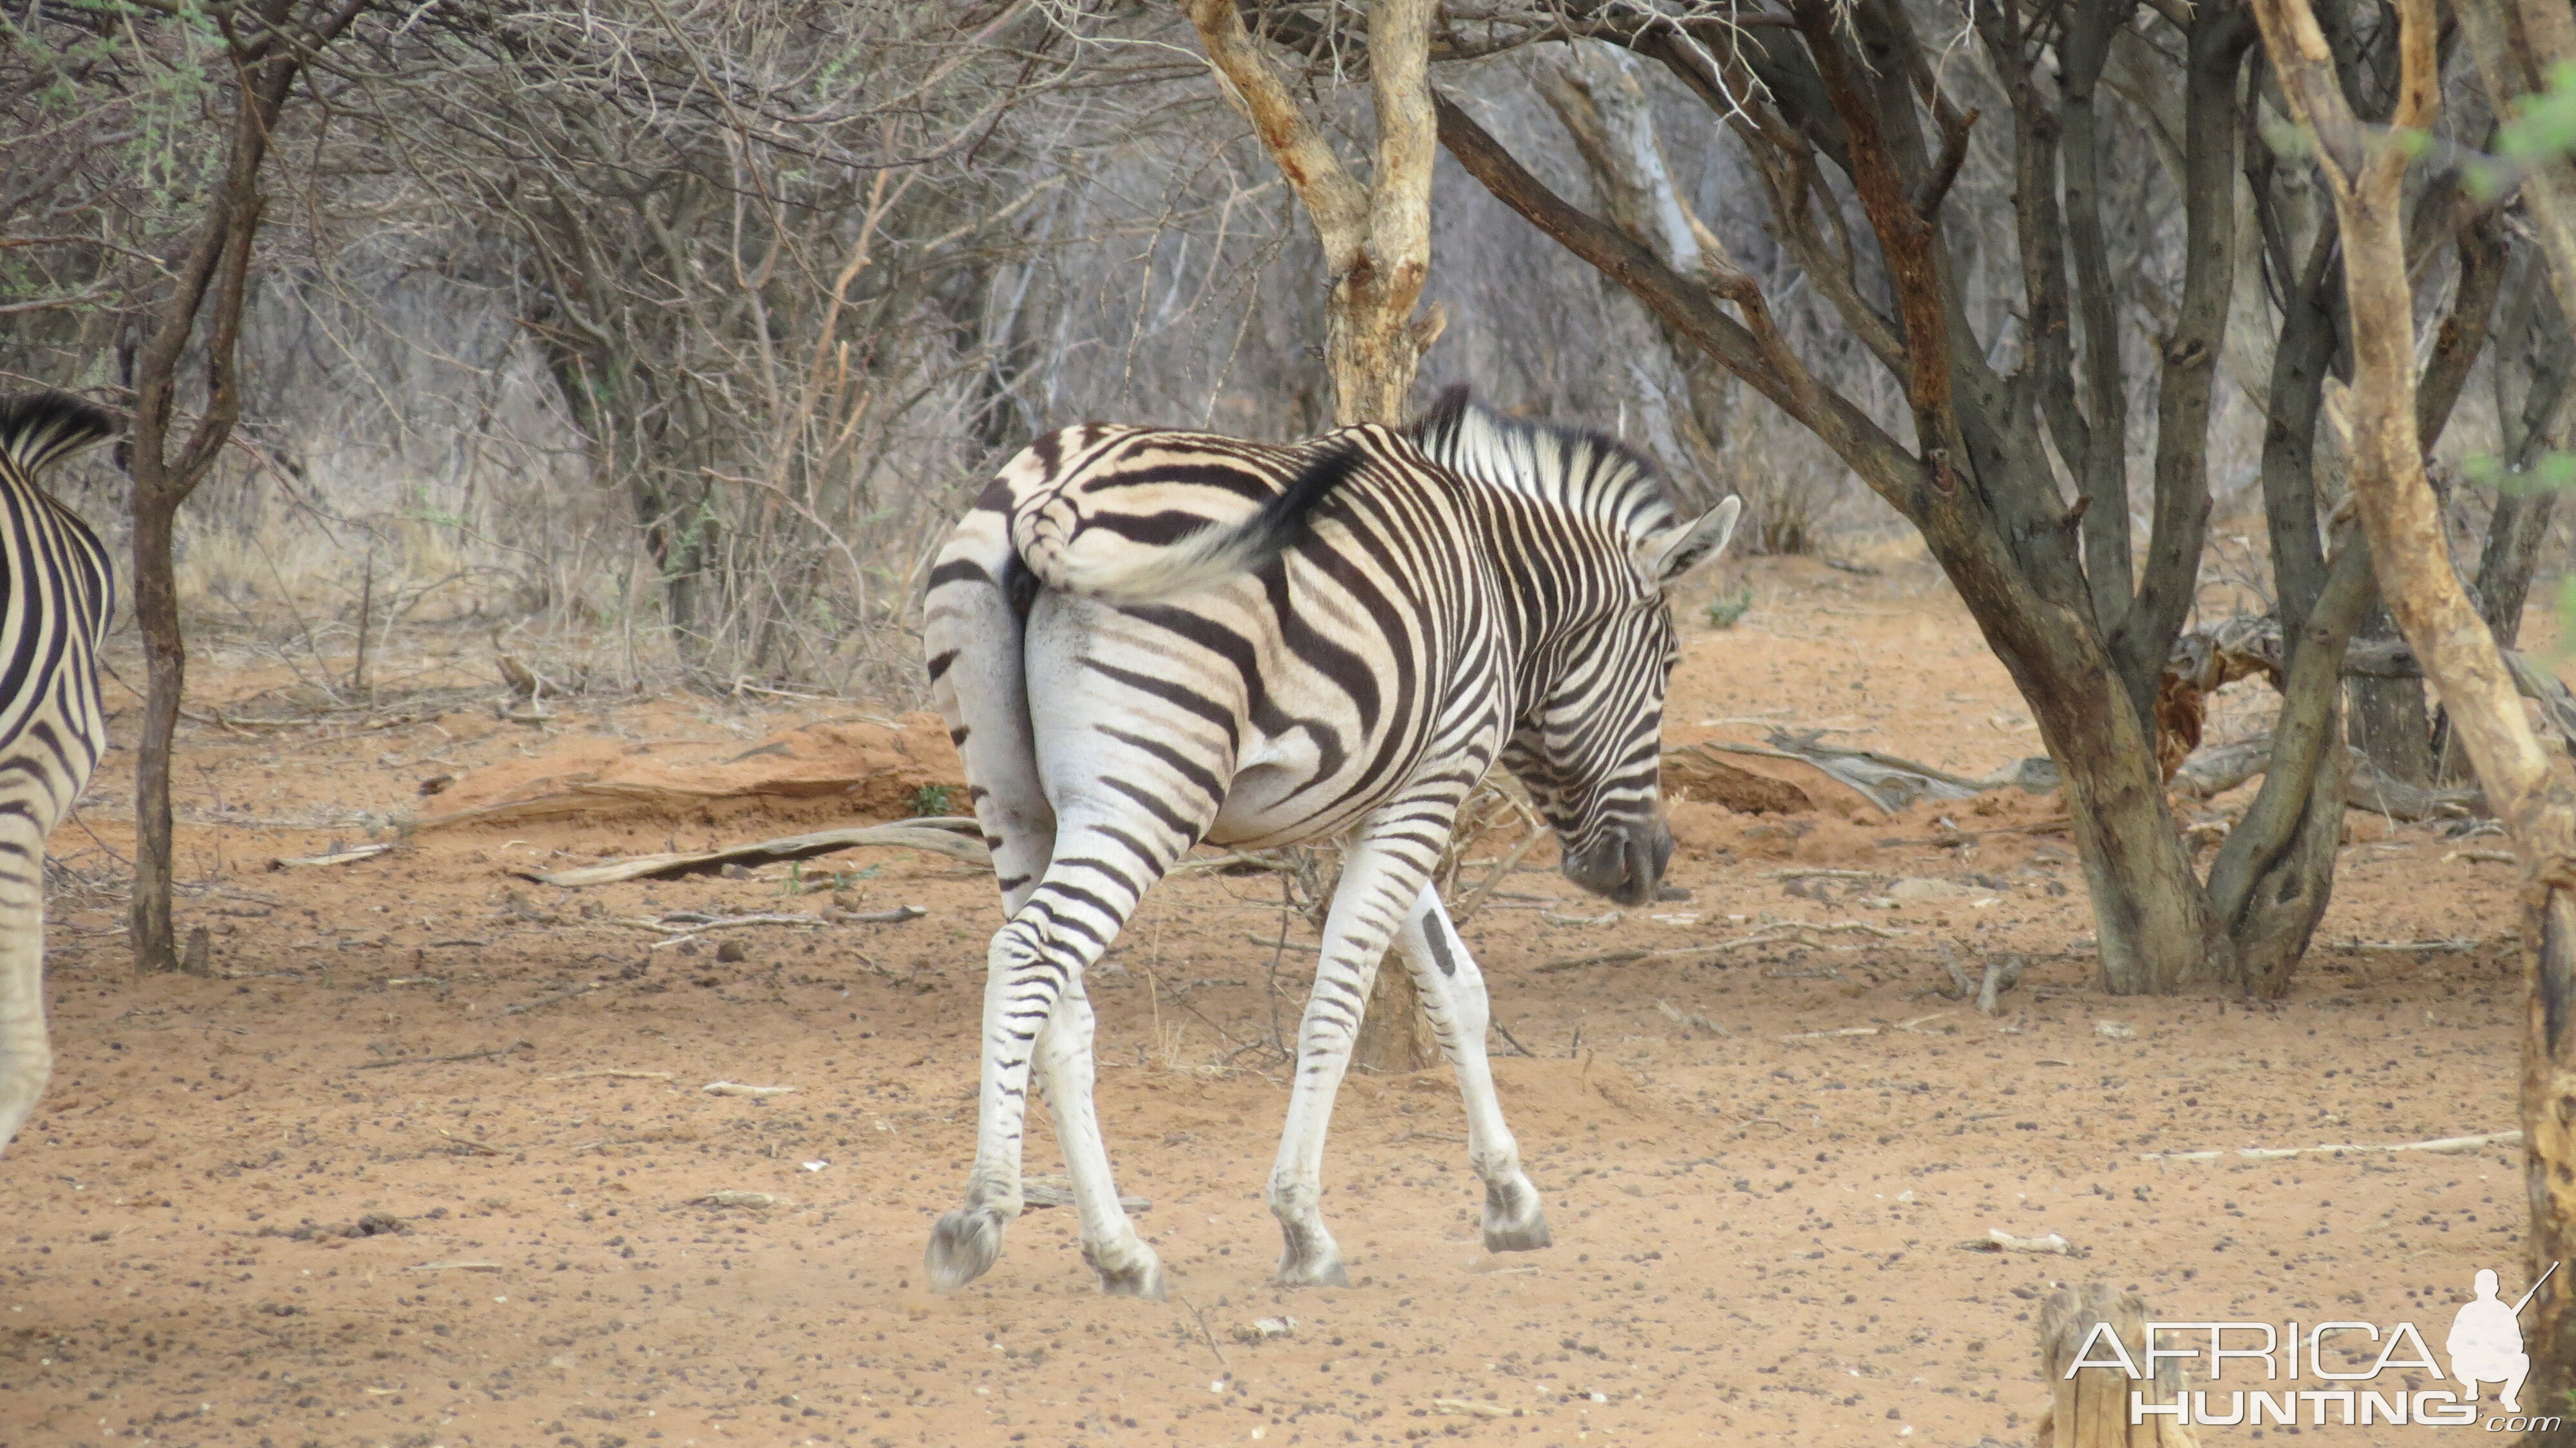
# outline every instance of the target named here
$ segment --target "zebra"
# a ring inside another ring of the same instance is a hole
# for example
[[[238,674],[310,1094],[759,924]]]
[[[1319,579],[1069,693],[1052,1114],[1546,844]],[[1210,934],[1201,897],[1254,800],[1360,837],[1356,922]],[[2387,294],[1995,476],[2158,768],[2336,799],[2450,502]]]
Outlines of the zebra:
[[[1107,1293],[1161,1298],[1164,1273],[1119,1204],[1092,1100],[1094,1015],[1083,982],[1153,883],[1200,841],[1251,849],[1348,835],[1314,986],[1300,1022],[1292,1099],[1266,1197],[1285,1239],[1275,1278],[1283,1286],[1348,1286],[1347,1268],[1318,1208],[1326,1127],[1374,975],[1390,944],[1401,954],[1463,1093],[1490,1251],[1548,1247],[1546,1218],[1498,1106],[1485,1050],[1487,991],[1430,881],[1460,805],[1496,762],[1520,778],[1559,841],[1566,878],[1626,905],[1655,899],[1672,847],[1658,788],[1663,695],[1679,649],[1667,591],[1731,537],[1738,499],[1683,520],[1652,464],[1608,437],[1504,416],[1471,403],[1460,387],[1407,427],[1361,424],[1288,446],[1134,426],[1083,424],[1038,437],[991,481],[937,558],[926,595],[925,651],[935,699],[957,743],[1008,916],[987,951],[977,1152],[962,1204],[935,1224],[924,1263],[933,1289],[956,1289],[988,1270],[1022,1204],[1022,1136],[1031,1074],[1045,1088],[1074,1187],[1083,1252]]]
[[[5,1150],[40,1098],[51,1072],[43,977],[44,846],[47,835],[80,794],[104,751],[107,738],[95,663],[111,618],[111,569],[107,553],[89,526],[37,484],[47,467],[113,434],[117,425],[108,413],[62,393],[40,393],[0,399],[0,1152]]]

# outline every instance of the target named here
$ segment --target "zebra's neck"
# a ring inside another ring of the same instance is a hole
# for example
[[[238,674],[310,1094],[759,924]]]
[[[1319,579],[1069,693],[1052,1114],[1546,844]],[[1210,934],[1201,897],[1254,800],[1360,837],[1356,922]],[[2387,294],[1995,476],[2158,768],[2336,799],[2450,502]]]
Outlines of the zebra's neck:
[[[1636,541],[1674,524],[1678,515],[1662,479],[1647,458],[1606,435],[1498,414],[1453,395],[1409,429],[1413,442],[1425,455],[1458,474],[1610,524],[1621,534]]]

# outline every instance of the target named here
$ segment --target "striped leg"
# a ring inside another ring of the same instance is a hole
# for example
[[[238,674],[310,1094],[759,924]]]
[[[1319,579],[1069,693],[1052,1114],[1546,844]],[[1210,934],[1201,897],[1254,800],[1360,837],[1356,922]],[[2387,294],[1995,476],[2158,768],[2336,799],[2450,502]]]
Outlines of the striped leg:
[[[1328,919],[1316,982],[1301,1021],[1296,1078],[1276,1162],[1268,1186],[1268,1205],[1282,1226],[1284,1245],[1275,1280],[1282,1286],[1349,1286],[1339,1249],[1320,1213],[1322,1161],[1334,1098],[1344,1075],[1378,965],[1404,922],[1410,904],[1426,891],[1428,873],[1451,823],[1455,800],[1399,800],[1376,811],[1347,855]]]
[[[1398,937],[1398,947],[1412,975],[1436,1035],[1457,1076],[1466,1111],[1470,1163],[1486,1186],[1482,1230],[1488,1251],[1536,1250],[1552,1244],[1537,1192],[1521,1170],[1516,1142],[1505,1123],[1494,1088],[1486,1047],[1489,1012],[1487,989],[1478,967],[1449,920],[1436,892],[1426,887]]]
[[[0,810],[0,1151],[4,1151],[35,1107],[49,1080],[53,1060],[48,1037],[43,969],[43,831],[24,810]]]
[[[1069,985],[1037,1041],[1036,1064],[1073,1185],[1084,1257],[1099,1275],[1104,1292],[1162,1300],[1166,1288],[1156,1253],[1144,1243],[1120,1203],[1094,1105],[1094,1016],[1079,976]]]
[[[1088,1005],[1074,1007],[1082,974],[1113,942],[1145,892],[1178,855],[1168,842],[1148,847],[1118,823],[1060,819],[1052,862],[1026,902],[996,935],[988,952],[977,1153],[962,1206],[939,1219],[925,1257],[933,1288],[951,1290],[983,1274],[998,1257],[1004,1231],[1022,1209],[1021,1174],[1027,1093],[1042,1034],[1055,1034],[1063,1044],[1048,1043],[1048,1076],[1076,1181],[1107,1190],[1107,1160],[1090,1104]],[[1160,1265],[1130,1227],[1122,1236],[1106,1220],[1116,1203],[1113,1190],[1106,1203],[1085,1203],[1086,1246],[1110,1291],[1157,1296],[1161,1285]],[[1090,1236],[1088,1223],[1100,1217],[1105,1237]]]

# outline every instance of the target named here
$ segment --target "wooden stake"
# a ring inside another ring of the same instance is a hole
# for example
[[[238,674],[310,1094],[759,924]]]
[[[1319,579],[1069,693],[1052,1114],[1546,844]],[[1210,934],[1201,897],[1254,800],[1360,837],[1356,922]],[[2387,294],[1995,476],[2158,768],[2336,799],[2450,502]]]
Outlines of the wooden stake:
[[[2183,1390],[2178,1369],[2168,1362],[2153,1381],[2133,1380],[2117,1365],[2070,1370],[2078,1360],[2097,1364],[2115,1357],[2107,1342],[2094,1343],[2096,1326],[2109,1322],[2133,1364],[2147,1363],[2144,1305],[2137,1296],[2098,1282],[2076,1287],[2060,1287],[2043,1305],[2038,1324],[2043,1373],[2052,1393],[2051,1406],[2043,1413],[2034,1435],[2034,1448],[2197,1448],[2198,1438],[2171,1415],[2148,1415],[2144,1422],[2131,1425],[2130,1394],[2139,1393],[2149,1405],[2179,1401]]]

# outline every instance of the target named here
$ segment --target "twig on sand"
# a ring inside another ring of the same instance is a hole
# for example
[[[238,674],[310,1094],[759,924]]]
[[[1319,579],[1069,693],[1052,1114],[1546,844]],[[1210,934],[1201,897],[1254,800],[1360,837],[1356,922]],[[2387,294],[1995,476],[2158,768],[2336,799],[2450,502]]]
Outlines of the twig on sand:
[[[2459,938],[2385,942],[2356,940],[2330,943],[2327,948],[2366,953],[2466,953],[2475,951],[2481,942],[2471,938]]]
[[[1790,881],[1818,879],[1857,881],[1869,881],[1884,878],[1884,872],[1829,868],[1804,867],[1764,871],[1763,878]]]
[[[1947,848],[1964,846],[1995,836],[2060,834],[2071,830],[2071,818],[2054,818],[2025,824],[1995,827],[1983,830],[1950,832],[1924,837],[1893,837],[1876,839],[1873,843],[1875,848]]]
[[[546,1082],[562,1082],[601,1078],[669,1081],[674,1079],[674,1073],[653,1071],[607,1068],[577,1071],[543,1078]]]
[[[1196,1304],[1186,1297],[1175,1297],[1190,1310],[1208,1346],[1219,1362],[1220,1368],[1230,1374],[1230,1365],[1225,1358],[1216,1338]]]
[[[1655,950],[1618,950],[1545,962],[1533,968],[1534,973],[1554,973],[1592,965],[1620,964],[1652,959],[1669,959],[1725,953],[1752,946],[1794,940],[1819,948],[1827,948],[1799,938],[1810,933],[1857,933],[1883,939],[1900,937],[1908,932],[1858,921],[1834,922],[1790,922],[1772,926],[1736,940],[1709,945]]]
[[[2076,1255],[2073,1245],[2060,1233],[2052,1231],[2042,1236],[2019,1236],[1997,1228],[1990,1228],[1985,1238],[1968,1240],[1958,1245],[1965,1250],[1987,1252],[2017,1252],[2068,1255]]]
[[[273,858],[267,867],[274,872],[292,868],[343,865],[384,855],[397,847],[392,843],[379,843],[352,847],[315,856]]]
[[[553,993],[506,1007],[505,1014],[519,1014],[593,992],[601,988],[600,983],[594,982],[570,989]]]
[[[1505,1024],[1498,1018],[1491,1018],[1488,1023],[1520,1056],[1535,1058],[1536,1053],[1532,1052],[1516,1039]]]
[[[2450,1137],[2395,1144],[2328,1144],[2302,1148],[2244,1148],[2232,1152],[2214,1151],[2141,1154],[2141,1161],[2208,1161],[2230,1156],[2248,1160],[2273,1160],[2311,1155],[2376,1154],[2415,1151],[2442,1153],[2477,1150],[2492,1146],[2519,1145],[2524,1133],[2517,1130],[2486,1134]]]
[[[649,946],[648,950],[661,950],[697,940],[708,934],[724,930],[754,926],[819,927],[827,923],[816,916],[792,913],[788,914],[768,914],[728,917],[690,925],[685,933],[672,935]],[[880,924],[909,917],[893,911]],[[672,928],[657,923],[655,928]]]
[[[1913,1018],[1890,1027],[1869,1026],[1865,1027],[1849,1027],[1784,1035],[1782,1040],[1797,1040],[1857,1036],[1868,1036],[1898,1032],[1923,1033],[1918,1030],[1923,1024],[1953,1012],[1941,1011]]]
[[[365,1070],[460,1062],[504,1056],[521,1049],[532,1049],[532,1042],[522,1039],[502,1047],[480,1051],[438,1056],[399,1058],[362,1063],[348,1069]]]
[[[552,873],[514,866],[506,872],[559,887],[580,888],[646,877],[712,872],[725,865],[784,862],[856,847],[897,847],[942,854],[980,866],[989,865],[989,855],[972,817],[939,817],[892,824],[821,831],[700,852],[653,854]],[[417,826],[415,833],[471,820],[509,818],[507,813],[563,802],[574,808],[588,802],[590,792],[506,803],[434,818]],[[629,798],[639,794],[659,798],[650,787],[594,783],[581,789],[608,797]],[[697,795],[684,791],[661,791],[680,799],[701,802],[722,796]]]
[[[1653,1003],[1657,1012],[1672,1021],[1687,1028],[1701,1029],[1722,1039],[1730,1034],[1718,1023],[1704,1014],[1683,1011],[1662,999],[1658,999]]]

